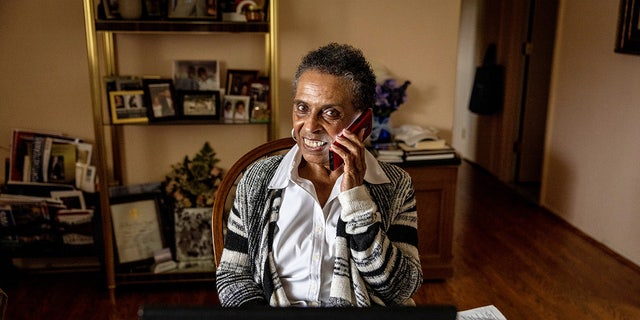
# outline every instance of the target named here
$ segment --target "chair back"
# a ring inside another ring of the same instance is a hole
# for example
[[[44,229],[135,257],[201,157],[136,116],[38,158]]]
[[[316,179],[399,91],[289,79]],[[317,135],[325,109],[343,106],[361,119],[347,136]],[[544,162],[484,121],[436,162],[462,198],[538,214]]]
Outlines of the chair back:
[[[218,187],[214,201],[212,212],[212,236],[214,253],[215,265],[219,265],[224,245],[224,238],[227,214],[226,206],[228,199],[241,175],[253,162],[260,159],[289,149],[295,145],[296,141],[289,137],[271,141],[263,144],[253,149],[244,155],[232,165],[225,174]]]
[[[8,296],[1,288],[0,291],[0,320],[4,319],[4,317],[8,302]]]

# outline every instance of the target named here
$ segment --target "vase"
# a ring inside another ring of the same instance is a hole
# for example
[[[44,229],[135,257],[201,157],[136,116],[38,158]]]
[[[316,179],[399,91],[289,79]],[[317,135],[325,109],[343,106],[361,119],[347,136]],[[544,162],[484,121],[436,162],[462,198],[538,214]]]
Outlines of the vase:
[[[381,116],[373,115],[373,122],[372,131],[370,136],[370,140],[372,144],[388,143],[392,141],[392,136],[390,122],[390,116]]]

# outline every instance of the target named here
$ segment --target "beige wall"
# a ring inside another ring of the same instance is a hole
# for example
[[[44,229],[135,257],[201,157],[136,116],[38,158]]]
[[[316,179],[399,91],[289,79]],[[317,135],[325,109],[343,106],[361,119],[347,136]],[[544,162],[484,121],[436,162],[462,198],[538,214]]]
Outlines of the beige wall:
[[[83,10],[81,1],[73,0],[63,1],[0,1],[0,107],[0,158],[4,159],[8,157],[12,128],[44,129],[64,133],[92,141],[94,136],[89,91],[86,46],[84,42],[84,33]],[[4,169],[0,176],[4,182]]]
[[[441,130],[443,136],[450,140],[453,122],[456,58],[460,5],[460,1],[424,0],[406,0],[398,1],[378,0],[282,0],[280,4],[280,96],[281,109],[280,136],[290,135],[291,125],[290,105],[291,97],[291,82],[298,62],[308,51],[330,42],[349,43],[360,48],[372,63],[386,67],[390,75],[400,80],[409,80],[413,83],[408,90],[408,101],[393,114],[391,120],[394,126],[407,123],[433,126]]]
[[[640,56],[617,54],[613,52],[619,1],[583,0],[562,0],[555,53],[543,179],[542,204],[584,232],[636,263],[640,264],[640,184],[640,81]]]

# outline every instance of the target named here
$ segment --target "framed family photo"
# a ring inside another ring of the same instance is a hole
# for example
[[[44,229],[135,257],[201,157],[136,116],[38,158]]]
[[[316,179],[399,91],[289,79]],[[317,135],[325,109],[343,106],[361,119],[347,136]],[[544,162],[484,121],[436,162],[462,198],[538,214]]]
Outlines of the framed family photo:
[[[179,98],[181,109],[181,115],[183,119],[201,119],[208,120],[206,119],[216,120],[220,118],[220,92],[216,90],[209,90],[205,91],[195,90],[189,91],[179,91]]]
[[[270,110],[269,106],[270,100],[270,86],[268,78],[264,78],[252,83],[250,91],[251,95],[251,107],[250,122],[257,123],[265,123],[269,122],[270,118]]]
[[[220,90],[220,85],[219,64],[217,60],[175,60],[173,66],[173,70],[175,89],[178,90]]]
[[[113,198],[110,206],[111,218],[113,226],[113,231],[117,254],[117,260],[119,264],[125,264],[148,260],[153,258],[155,251],[165,248],[162,234],[160,212],[157,195],[153,194],[128,196]]]
[[[153,121],[168,120],[176,118],[178,116],[175,90],[171,79],[147,79],[143,80],[145,96],[147,99],[149,121]]]
[[[141,90],[133,90],[131,91],[113,91],[109,92],[110,108],[111,119],[113,124],[142,123],[148,122],[147,114],[147,110],[144,104],[144,92]]]
[[[212,211],[210,207],[205,207],[201,208],[184,208],[175,212],[174,224],[176,248],[176,258],[179,262],[183,262],[203,260],[208,260],[213,261],[213,248],[211,228],[211,213]]]
[[[238,123],[249,122],[250,118],[250,113],[249,109],[250,103],[250,96],[226,95],[225,98],[223,114],[224,118],[224,122],[231,123]]]
[[[258,79],[258,70],[246,70],[230,69],[227,70],[226,89],[226,94],[231,95],[242,95],[249,96],[251,84]]]

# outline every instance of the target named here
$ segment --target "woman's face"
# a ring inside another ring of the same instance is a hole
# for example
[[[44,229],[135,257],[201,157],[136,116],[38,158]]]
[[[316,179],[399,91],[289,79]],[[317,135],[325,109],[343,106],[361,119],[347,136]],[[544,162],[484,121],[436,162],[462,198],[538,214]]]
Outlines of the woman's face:
[[[307,162],[329,166],[329,147],[337,135],[355,119],[358,113],[352,103],[352,99],[349,82],[335,76],[313,71],[306,71],[299,78],[293,104],[292,120],[296,138],[303,157]]]

